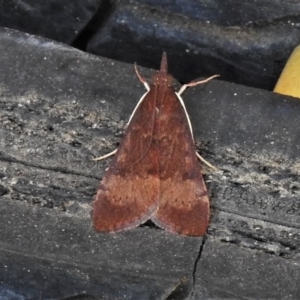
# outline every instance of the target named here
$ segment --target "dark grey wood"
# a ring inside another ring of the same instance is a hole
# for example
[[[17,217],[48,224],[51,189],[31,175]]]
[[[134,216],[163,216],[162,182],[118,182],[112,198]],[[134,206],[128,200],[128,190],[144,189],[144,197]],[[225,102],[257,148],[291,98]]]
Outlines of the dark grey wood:
[[[0,26],[18,30],[32,34],[38,35],[68,44],[72,44],[77,39],[80,34],[87,26],[90,21],[101,7],[102,0],[87,0],[83,1],[79,0],[62,1],[52,0],[43,1],[27,0],[23,1],[13,0],[8,1],[4,0],[0,0]]]
[[[141,228],[116,235],[96,233],[92,227],[90,216],[92,200],[107,162],[95,163],[92,158],[114,149],[119,138],[114,136],[117,131],[122,131],[126,120],[135,103],[144,91],[136,78],[132,65],[118,64],[112,61],[95,57],[52,41],[9,30],[0,30],[1,64],[1,121],[0,162],[1,192],[0,211],[1,260],[0,281],[6,292],[14,292],[28,299],[57,299],[78,294],[94,295],[116,299],[127,298],[153,299],[167,296],[182,278],[188,278],[185,286],[191,286],[193,270],[201,244],[201,238],[190,238],[171,235],[159,229]]]
[[[0,35],[0,225],[0,295],[12,295],[18,299],[56,299],[78,297],[118,299],[189,299],[193,297],[221,299],[230,292],[238,298],[262,299],[280,286],[275,280],[266,280],[266,273],[281,277],[281,269],[285,267],[285,283],[289,277],[299,282],[299,219],[300,215],[299,194],[299,100],[216,80],[202,86],[188,89],[183,96],[193,124],[197,147],[201,155],[220,169],[216,172],[204,166],[205,177],[210,193],[212,212],[207,241],[170,234],[150,225],[113,235],[96,233],[92,228],[90,219],[91,203],[99,182],[109,160],[99,163],[92,162],[92,157],[107,153],[116,147],[133,108],[145,90],[134,74],[133,66],[94,56],[52,41],[1,28]],[[291,299],[298,291],[295,285],[288,283],[277,299]],[[263,273],[253,262],[253,256],[261,255],[267,262]],[[226,268],[235,268],[225,282]],[[153,72],[142,68],[142,73],[147,77]],[[234,264],[235,257],[237,262],[242,262],[242,268]],[[213,272],[218,266],[223,272]],[[248,278],[247,268],[252,270]],[[235,283],[240,286],[234,291]],[[227,281],[228,287],[223,293]]]
[[[299,16],[300,8],[299,4],[294,1],[286,1],[283,5],[282,1],[232,1],[187,1],[184,5],[177,0],[168,5],[168,1],[162,1],[158,4],[155,0],[124,0],[120,1],[110,1],[115,3],[102,21],[95,24],[94,33],[87,43],[87,51],[99,55],[123,61],[133,63],[136,59],[142,66],[154,68],[161,55],[161,51],[168,51],[170,60],[172,73],[179,81],[186,82],[200,76],[209,76],[216,73],[222,75],[223,80],[270,90],[274,88],[278,78],[289,56],[293,50],[300,42]]]
[[[243,247],[239,245],[223,243],[214,239],[209,238],[206,242],[201,256],[201,260],[198,265],[196,274],[197,280],[196,285],[192,299],[298,299],[300,290],[298,282],[299,278],[299,260],[295,261],[281,258],[262,251],[255,250]]]

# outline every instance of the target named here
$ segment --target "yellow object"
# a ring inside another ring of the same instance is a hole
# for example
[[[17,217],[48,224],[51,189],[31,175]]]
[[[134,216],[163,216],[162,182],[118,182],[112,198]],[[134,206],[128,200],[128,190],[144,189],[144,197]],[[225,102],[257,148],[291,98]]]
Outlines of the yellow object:
[[[300,98],[300,45],[294,49],[294,50],[287,62],[274,89],[274,92],[282,94]]]

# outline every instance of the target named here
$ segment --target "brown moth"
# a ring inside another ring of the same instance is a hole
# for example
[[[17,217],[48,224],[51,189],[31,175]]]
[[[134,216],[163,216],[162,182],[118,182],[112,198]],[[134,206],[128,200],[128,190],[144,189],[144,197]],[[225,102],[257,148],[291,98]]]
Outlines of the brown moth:
[[[143,96],[135,109],[120,145],[102,180],[93,204],[93,222],[95,230],[103,232],[117,232],[133,228],[150,219],[159,227],[174,233],[192,236],[203,236],[207,230],[210,214],[209,201],[199,162],[197,158],[191,126],[183,101],[180,96],[187,86],[192,86],[208,81],[216,75],[205,80],[184,85],[178,93],[173,90],[172,83],[173,79],[167,70],[167,57],[165,52],[162,58],[160,70],[154,74],[150,86],[141,76],[136,69],[137,75],[148,91]]]

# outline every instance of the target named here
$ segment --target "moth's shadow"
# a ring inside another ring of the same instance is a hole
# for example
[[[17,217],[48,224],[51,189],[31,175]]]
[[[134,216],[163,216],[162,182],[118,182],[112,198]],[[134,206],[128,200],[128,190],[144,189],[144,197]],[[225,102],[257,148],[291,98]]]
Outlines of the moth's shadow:
[[[157,226],[152,220],[147,220],[147,221],[140,225],[140,227],[144,227],[153,228],[157,230],[163,230]]]

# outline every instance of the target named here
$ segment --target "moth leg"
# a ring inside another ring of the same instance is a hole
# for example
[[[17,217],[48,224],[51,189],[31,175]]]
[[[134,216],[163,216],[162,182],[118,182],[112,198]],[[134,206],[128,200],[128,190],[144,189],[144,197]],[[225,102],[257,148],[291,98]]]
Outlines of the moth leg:
[[[214,75],[206,79],[200,81],[192,82],[183,85],[178,92],[179,96],[180,95],[184,92],[187,87],[192,87],[200,84],[205,83],[215,78],[221,76],[219,75]]]
[[[213,169],[214,171],[218,171],[219,170],[207,161],[196,151],[196,155],[198,158],[200,160],[204,163],[209,167]]]
[[[99,161],[107,158],[113,155],[117,152],[118,149],[115,149],[115,150],[111,152],[100,157],[93,158],[94,161]]]

